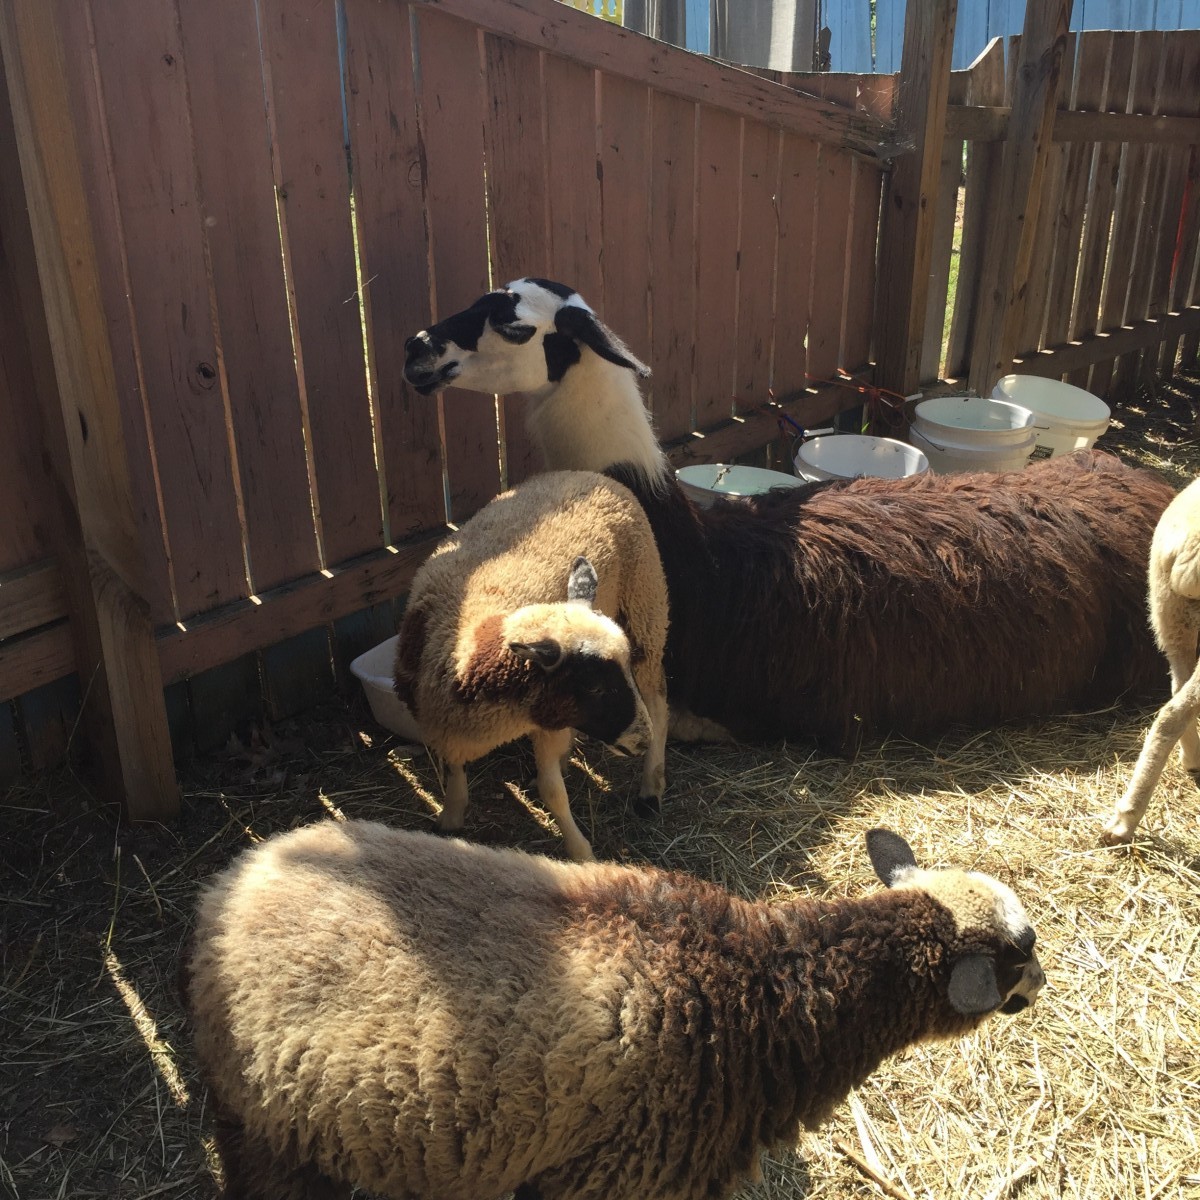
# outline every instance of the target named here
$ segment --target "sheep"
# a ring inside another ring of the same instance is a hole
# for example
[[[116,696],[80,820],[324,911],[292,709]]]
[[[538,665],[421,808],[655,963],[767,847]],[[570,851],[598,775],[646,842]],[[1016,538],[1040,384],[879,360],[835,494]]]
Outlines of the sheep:
[[[462,829],[468,798],[465,764],[503,744],[529,734],[535,751],[539,797],[556,819],[568,854],[579,861],[592,858],[591,847],[572,819],[561,767],[577,729],[623,752],[647,744],[637,810],[642,816],[657,811],[664,788],[667,703],[663,656],[668,627],[666,586],[654,539],[643,510],[625,487],[595,473],[558,472],[538,476],[495,498],[436,548],[414,577],[397,644],[395,675],[397,693],[413,712],[427,745],[447,762],[447,787],[439,825],[444,832]]]
[[[1149,610],[1154,633],[1169,665],[1173,695],[1159,711],[1148,732],[1128,786],[1100,838],[1105,845],[1130,843],[1174,745],[1179,742],[1182,766],[1200,780],[1200,737],[1197,733],[1197,718],[1200,713],[1200,662],[1197,655],[1200,636],[1200,478],[1184,489],[1166,508],[1153,534],[1149,557]]]
[[[1153,692],[1161,669],[1144,613],[1145,557],[1155,523],[1173,494],[1165,480],[1095,451],[1041,461],[1020,472],[821,482],[699,508],[682,493],[657,442],[636,381],[649,373],[569,286],[522,278],[407,340],[406,377],[423,394],[447,384],[488,393],[520,391],[529,395],[529,429],[548,467],[602,471],[628,485],[646,509],[662,557],[672,615],[665,659],[673,736],[729,736],[746,742],[805,737],[835,752],[853,755],[862,740],[892,733],[922,739],[956,725],[986,726],[1065,710],[1106,706],[1124,696]]]
[[[394,1200],[489,1200],[515,1189],[520,1200],[695,1200],[727,1196],[756,1171],[761,1150],[794,1143],[800,1127],[815,1129],[883,1060],[912,1044],[966,1034],[995,1012],[1016,1013],[1033,1002],[1044,981],[1029,920],[1011,889],[988,876],[960,870],[921,870],[904,838],[879,828],[867,834],[869,855],[887,889],[856,899],[750,902],[686,874],[613,864],[575,864],[362,821],[328,821],[280,834],[248,850],[205,887],[182,974],[197,1055],[217,1117],[216,1135],[230,1194],[249,1199],[349,1196],[351,1185]]]

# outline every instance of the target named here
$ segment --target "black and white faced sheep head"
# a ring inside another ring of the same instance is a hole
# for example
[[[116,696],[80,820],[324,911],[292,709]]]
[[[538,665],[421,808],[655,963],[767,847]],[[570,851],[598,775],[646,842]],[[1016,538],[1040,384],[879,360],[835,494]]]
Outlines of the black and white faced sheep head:
[[[887,829],[872,829],[867,836],[868,853],[878,877],[891,889],[924,891],[949,912],[955,923],[958,939],[951,958],[947,993],[951,1006],[962,1015],[980,1015],[997,1011],[1011,1015],[1031,1005],[1046,980],[1034,950],[1036,935],[1017,897],[1006,885],[981,873],[958,870],[931,871],[920,868],[906,840]]]
[[[424,396],[448,385],[488,393],[537,393],[560,382],[569,369],[581,360],[583,347],[645,379],[651,373],[599,319],[583,299],[568,286],[544,279],[524,278],[480,297],[471,306],[415,334],[406,341],[405,378]]]

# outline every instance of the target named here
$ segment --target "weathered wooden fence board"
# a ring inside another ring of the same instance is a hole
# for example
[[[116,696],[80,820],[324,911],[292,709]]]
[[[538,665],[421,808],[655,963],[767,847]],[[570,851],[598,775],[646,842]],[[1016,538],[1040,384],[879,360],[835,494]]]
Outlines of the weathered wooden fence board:
[[[734,116],[700,105],[697,141],[696,240],[697,311],[695,333],[695,395],[694,426],[702,428],[729,417],[733,409],[734,362],[732,333],[736,330],[738,201],[740,188],[740,121]]]
[[[784,134],[781,150],[779,196],[780,213],[778,233],[775,340],[772,387],[777,397],[792,395],[807,387],[808,355],[807,335],[814,289],[814,207],[812,199],[816,192],[818,173],[818,145]]]
[[[249,121],[247,115],[262,112],[263,80],[255,11],[240,0],[218,0],[202,9],[185,3],[179,9],[182,54],[193,109],[209,118],[194,123],[200,194],[199,215],[211,269],[220,348],[218,366],[227,393],[245,523],[251,578],[255,590],[264,590],[320,568],[304,445],[304,424],[293,352],[266,120]]]
[[[434,308],[443,313],[454,311],[491,286],[488,268],[486,201],[482,166],[484,159],[483,120],[485,105],[479,61],[479,31],[473,26],[424,8],[417,13],[415,54],[420,64],[417,95],[426,160],[426,216],[430,233]],[[442,394],[443,432],[451,520],[462,522],[498,491],[500,481],[496,406],[479,396],[449,388]]]
[[[697,105],[657,93],[651,99],[651,151],[652,155],[650,268],[653,323],[650,392],[657,431],[663,440],[671,440],[692,431],[696,305],[696,285],[694,269],[680,270],[680,263],[693,264],[696,253],[695,197]]]
[[[369,0],[346,0],[346,99],[351,148],[351,167],[368,338],[378,424],[376,438],[383,471],[385,506],[390,539],[396,541],[440,525],[446,520],[442,454],[436,403],[416,394],[403,380],[405,336],[430,322],[430,283],[425,221],[424,177],[412,69],[411,17],[406,6],[384,6]]]
[[[489,34],[484,38],[488,103],[486,116],[487,194],[494,283],[499,286],[525,274],[542,272],[549,242],[548,214],[550,181],[547,176],[541,53],[530,48]],[[525,402],[516,396],[503,399],[506,480],[511,486],[539,469],[538,455],[525,429]]]

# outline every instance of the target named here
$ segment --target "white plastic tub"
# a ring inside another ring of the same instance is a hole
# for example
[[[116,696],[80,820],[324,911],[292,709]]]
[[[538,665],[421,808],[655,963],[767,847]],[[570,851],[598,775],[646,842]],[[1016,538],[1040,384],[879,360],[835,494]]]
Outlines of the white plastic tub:
[[[914,446],[893,439],[856,434],[835,434],[812,438],[799,446],[794,459],[794,467],[797,475],[807,480],[850,479],[865,476],[895,479],[928,471],[929,463],[926,455]]]
[[[800,487],[804,481],[785,473],[755,467],[721,464],[707,464],[682,467],[675,472],[682,490],[696,503],[704,507],[711,506],[716,496],[735,497],[758,495],[777,487]]]
[[[910,443],[927,456],[931,470],[938,474],[974,471],[1003,472],[1023,469],[1036,443],[1036,431],[1033,427],[1033,414],[1022,406],[990,398],[955,396],[942,396],[923,401],[916,406],[909,434]]]
[[[360,655],[350,663],[350,670],[362,683],[375,721],[409,742],[418,743],[423,742],[420,729],[407,706],[397,696],[394,689],[394,668],[398,634]]]
[[[1032,458],[1047,458],[1091,447],[1109,426],[1111,415],[1109,407],[1104,401],[1085,390],[1059,380],[1029,375],[1010,374],[999,380],[993,390],[993,397],[1019,404],[1033,413],[1037,439]]]

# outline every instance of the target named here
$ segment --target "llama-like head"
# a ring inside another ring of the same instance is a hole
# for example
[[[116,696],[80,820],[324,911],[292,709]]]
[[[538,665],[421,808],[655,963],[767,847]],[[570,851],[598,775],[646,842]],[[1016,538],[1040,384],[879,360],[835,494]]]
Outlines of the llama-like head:
[[[424,395],[448,386],[495,394],[519,392],[537,395],[554,387],[588,350],[644,379],[651,373],[599,319],[581,296],[568,286],[544,279],[524,278],[480,297],[469,307],[415,334],[406,341],[405,379]]]
[[[878,876],[889,888],[919,890],[929,895],[952,915],[957,931],[956,943],[951,952],[948,998],[955,1011],[964,1015],[984,1015],[997,1011],[1008,1014],[1017,1013],[1032,1004],[1046,980],[1034,950],[1036,935],[1017,896],[1006,885],[982,873],[952,869],[935,871],[920,869],[906,840],[887,829],[872,829],[867,835],[868,853]]]

